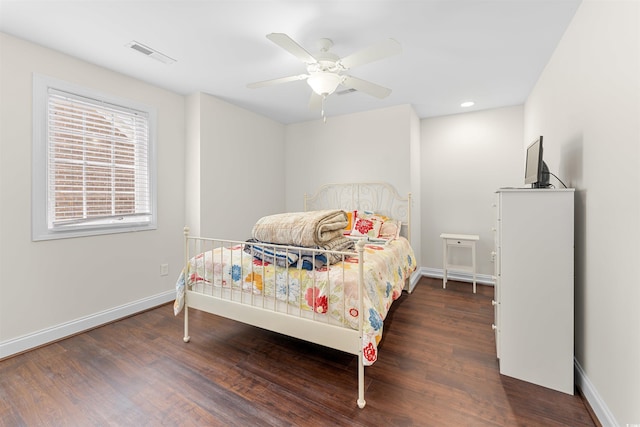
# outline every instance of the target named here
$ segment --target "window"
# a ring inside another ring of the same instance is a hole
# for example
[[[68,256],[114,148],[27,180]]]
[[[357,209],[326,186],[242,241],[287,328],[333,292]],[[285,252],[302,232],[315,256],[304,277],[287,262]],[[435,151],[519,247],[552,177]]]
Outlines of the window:
[[[156,229],[154,138],[155,112],[147,107],[103,95],[43,76],[34,75],[33,201],[33,240],[41,240],[151,229]]]

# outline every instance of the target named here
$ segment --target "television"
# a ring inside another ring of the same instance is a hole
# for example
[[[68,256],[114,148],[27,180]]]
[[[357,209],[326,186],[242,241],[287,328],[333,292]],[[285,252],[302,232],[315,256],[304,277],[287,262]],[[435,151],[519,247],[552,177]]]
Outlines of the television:
[[[526,152],[525,173],[524,184],[531,184],[531,188],[545,188],[549,187],[549,170],[543,160],[543,137],[541,136],[527,147]]]

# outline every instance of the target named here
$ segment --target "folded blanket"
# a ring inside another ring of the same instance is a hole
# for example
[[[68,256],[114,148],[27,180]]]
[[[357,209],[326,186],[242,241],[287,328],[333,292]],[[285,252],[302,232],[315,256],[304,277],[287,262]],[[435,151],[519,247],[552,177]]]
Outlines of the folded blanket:
[[[342,236],[343,230],[348,224],[347,215],[343,210],[320,210],[316,211],[285,213],[267,216],[263,217],[257,221],[252,230],[252,238],[264,242],[268,242],[276,244],[312,247],[323,244]]]
[[[348,252],[355,252],[355,241],[341,234],[340,236],[329,241],[315,248],[320,249],[327,251]],[[341,256],[333,254],[329,254],[330,256],[330,264],[341,261]]]
[[[300,258],[300,253],[297,251],[288,250],[268,245],[264,242],[261,242],[255,239],[248,239],[246,244],[244,246],[244,251],[259,260],[267,262],[282,267],[287,267],[296,264]]]
[[[301,268],[306,270],[310,270],[339,262],[343,259],[341,255],[324,251],[352,252],[355,248],[355,244],[352,240],[345,237],[338,237],[325,244],[311,248],[303,247],[299,247],[296,249],[287,249],[271,246],[267,243],[258,241],[255,239],[249,239],[244,247],[244,251],[252,255],[257,259],[284,267],[292,266]]]

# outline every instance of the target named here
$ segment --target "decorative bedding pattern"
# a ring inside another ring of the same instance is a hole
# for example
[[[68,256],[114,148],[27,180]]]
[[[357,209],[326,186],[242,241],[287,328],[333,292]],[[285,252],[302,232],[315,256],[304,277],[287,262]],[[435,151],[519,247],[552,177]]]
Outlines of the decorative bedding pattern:
[[[359,316],[363,316],[363,343],[364,365],[370,365],[377,360],[377,347],[382,336],[383,322],[393,301],[400,296],[405,281],[416,268],[414,253],[407,239],[401,237],[382,245],[366,244],[364,254],[365,262],[364,266],[365,294],[363,298],[363,314],[358,311],[358,256],[345,256],[344,261],[314,269],[286,268],[255,258],[244,251],[244,245],[214,249],[198,255],[190,260],[186,273],[182,272],[176,284],[177,295],[174,305],[174,314],[178,314],[184,306],[185,286],[229,288],[283,301],[308,313],[315,312],[315,317],[321,316],[326,321],[337,322],[357,330]]]

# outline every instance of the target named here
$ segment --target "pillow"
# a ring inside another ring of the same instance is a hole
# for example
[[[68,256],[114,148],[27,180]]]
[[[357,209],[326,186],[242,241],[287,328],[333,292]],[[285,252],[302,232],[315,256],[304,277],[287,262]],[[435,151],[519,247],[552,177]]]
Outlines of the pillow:
[[[361,212],[357,212],[357,220],[364,219],[381,223],[381,225],[377,235],[373,235],[373,232],[366,234],[365,235],[371,238],[375,238],[389,240],[397,239],[400,234],[402,224],[400,220],[395,220],[387,216],[368,211],[363,211]],[[352,235],[363,235],[361,234],[354,234],[352,231]]]
[[[401,221],[390,219],[384,222],[382,226],[378,237],[381,239],[390,240],[396,239],[400,236],[401,226]]]
[[[383,221],[373,217],[371,218],[363,218],[358,215],[355,220],[353,228],[351,232],[351,236],[366,236],[372,238],[378,238]]]
[[[346,212],[348,224],[347,225],[344,229],[343,231],[343,235],[350,235],[352,231],[354,223],[354,221],[357,215],[357,211],[349,211],[347,212]]]
[[[390,220],[391,218],[385,215],[380,214],[372,212],[373,211],[360,211],[362,212],[358,212],[358,217],[361,218],[367,218],[369,219],[374,218],[379,220],[382,221]]]

